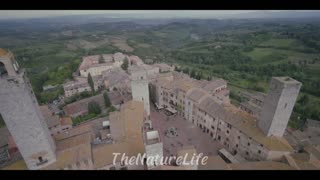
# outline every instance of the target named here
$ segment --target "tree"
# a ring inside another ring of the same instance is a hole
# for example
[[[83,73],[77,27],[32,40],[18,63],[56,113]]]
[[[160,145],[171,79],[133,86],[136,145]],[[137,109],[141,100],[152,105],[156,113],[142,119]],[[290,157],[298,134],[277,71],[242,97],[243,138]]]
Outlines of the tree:
[[[195,78],[196,77],[196,73],[195,69],[192,69],[190,75],[190,77]]]
[[[107,108],[110,107],[111,103],[109,98],[107,92],[104,92],[103,96],[104,96],[105,105]]]
[[[129,63],[127,58],[126,57],[122,65],[121,66],[122,69],[126,71],[128,68],[128,63]]]
[[[100,64],[105,62],[102,56],[103,55],[100,55],[99,60],[99,62]]]
[[[98,103],[94,101],[92,101],[88,103],[88,113],[91,114],[100,114],[101,113],[101,109]]]
[[[89,72],[88,77],[88,83],[90,86],[93,93],[94,93],[94,83],[91,75]]]

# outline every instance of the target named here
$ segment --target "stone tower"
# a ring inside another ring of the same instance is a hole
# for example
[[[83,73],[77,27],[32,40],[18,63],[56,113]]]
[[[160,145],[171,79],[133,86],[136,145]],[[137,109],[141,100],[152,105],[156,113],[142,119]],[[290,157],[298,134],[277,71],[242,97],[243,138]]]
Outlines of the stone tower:
[[[39,108],[38,103],[32,89],[31,85],[26,76],[24,71],[20,68],[12,53],[4,50],[0,48],[0,112],[5,122],[7,127],[14,139],[22,156],[23,157],[28,168],[33,170],[40,169],[56,161],[55,149],[55,145],[43,116]]]
[[[146,71],[136,71],[131,73],[131,87],[133,100],[141,101],[144,103],[144,107],[145,111],[147,114],[147,115],[149,119],[150,113],[150,106],[149,93],[149,89],[147,76]]]
[[[284,133],[291,115],[294,106],[302,84],[299,82],[289,77],[273,77],[270,83],[269,92],[264,102],[258,123],[258,127],[268,136],[277,136],[282,137]]]

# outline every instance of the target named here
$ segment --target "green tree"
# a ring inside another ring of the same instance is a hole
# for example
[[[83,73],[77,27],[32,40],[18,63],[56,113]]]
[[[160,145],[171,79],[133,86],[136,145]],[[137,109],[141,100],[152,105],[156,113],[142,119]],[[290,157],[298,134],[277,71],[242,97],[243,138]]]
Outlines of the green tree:
[[[121,66],[122,69],[126,71],[128,69],[128,65],[129,63],[127,58],[126,57],[122,65]]]
[[[88,113],[91,114],[100,114],[101,113],[101,109],[98,103],[94,101],[92,101],[88,103]]]
[[[195,78],[196,77],[196,73],[195,69],[192,69],[190,75],[190,77]]]
[[[88,83],[90,86],[93,93],[94,93],[94,83],[91,75],[89,72],[88,77]]]
[[[105,105],[107,108],[110,107],[111,103],[109,98],[107,92],[104,92],[103,96],[104,96]]]

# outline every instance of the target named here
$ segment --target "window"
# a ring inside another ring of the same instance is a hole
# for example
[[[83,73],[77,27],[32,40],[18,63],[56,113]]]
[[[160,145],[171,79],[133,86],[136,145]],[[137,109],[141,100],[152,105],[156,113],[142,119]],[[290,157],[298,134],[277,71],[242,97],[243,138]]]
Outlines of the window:
[[[221,140],[221,136],[218,136],[218,140]]]
[[[250,143],[248,143],[248,146],[250,146]]]
[[[226,141],[229,141],[228,137],[227,139],[226,137]]]
[[[249,154],[249,152],[247,150],[246,153],[247,157]]]
[[[236,148],[238,148],[238,144],[236,144]]]
[[[229,134],[229,130],[225,131],[228,133],[226,134]]]
[[[41,157],[42,156],[38,157],[38,159],[40,163],[43,162],[43,158]]]
[[[238,136],[238,139],[240,139],[240,136]]]
[[[227,124],[227,126],[230,130],[232,126],[229,124]]]
[[[213,126],[210,127],[214,130],[216,128]]]
[[[258,150],[258,154],[261,154],[261,150]]]
[[[288,107],[287,106],[287,103],[286,102],[284,108]]]
[[[263,144],[260,144],[261,147],[263,147]]]

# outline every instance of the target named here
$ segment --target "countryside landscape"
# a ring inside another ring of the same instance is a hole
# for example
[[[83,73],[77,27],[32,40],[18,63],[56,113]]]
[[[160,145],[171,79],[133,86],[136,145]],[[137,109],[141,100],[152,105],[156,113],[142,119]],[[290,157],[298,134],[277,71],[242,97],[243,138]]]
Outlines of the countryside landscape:
[[[133,22],[128,20],[124,20],[117,22],[99,22],[71,25],[67,23],[60,23],[58,27],[42,21],[34,23],[31,21],[27,23],[15,22],[0,22],[0,46],[9,49],[14,53],[19,63],[26,68],[36,95],[40,103],[50,103],[64,93],[61,84],[67,79],[71,79],[73,73],[80,64],[82,56],[103,53],[114,53],[119,51],[125,53],[139,55],[147,64],[164,62],[177,66],[175,71],[182,71],[198,79],[209,79],[213,77],[220,77],[226,79],[231,89],[231,99],[234,104],[239,104],[243,99],[239,92],[245,90],[252,91],[267,92],[268,82],[272,76],[288,75],[302,82],[303,86],[289,124],[292,128],[301,128],[307,118],[320,119],[320,96],[319,92],[320,84],[320,36],[319,31],[320,23],[319,19],[288,19],[240,20],[193,19],[168,21],[157,24],[153,24],[145,20]],[[43,91],[43,85],[58,85],[54,90]]]

